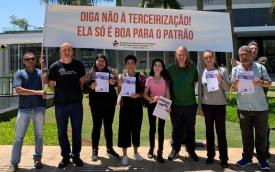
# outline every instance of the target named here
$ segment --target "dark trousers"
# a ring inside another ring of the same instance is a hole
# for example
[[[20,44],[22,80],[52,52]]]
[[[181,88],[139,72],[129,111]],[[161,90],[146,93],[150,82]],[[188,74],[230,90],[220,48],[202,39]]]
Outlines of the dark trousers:
[[[266,139],[267,127],[268,115],[267,111],[246,111],[238,110],[238,116],[240,121],[240,125],[242,137],[243,147],[243,158],[247,159],[248,160],[252,160],[254,145],[254,128],[255,130],[255,144],[257,155],[258,162],[259,161],[265,161],[266,159],[265,153],[266,147]]]
[[[58,136],[59,144],[61,148],[61,156],[65,158],[70,158],[68,157],[72,156],[72,158],[77,158],[80,156],[81,146],[81,135],[82,131],[83,113],[83,106],[81,101],[80,103],[76,103],[67,105],[56,104],[55,107],[55,113],[57,125],[58,132]],[[72,130],[72,151],[71,153],[70,143],[68,139],[67,131],[68,129],[68,121],[70,117],[71,126]]]
[[[153,112],[156,105],[156,103],[152,104],[149,104],[148,107],[148,115],[150,128],[149,129],[149,135],[150,147],[153,148],[155,147],[155,139],[156,127],[156,123],[157,117],[153,115]],[[164,134],[165,120],[158,118],[158,148],[161,152],[163,150],[164,136]]]
[[[206,131],[207,151],[207,157],[211,159],[215,158],[215,143],[214,124],[215,124],[216,131],[218,142],[218,146],[220,158],[221,161],[226,162],[228,161],[228,151],[226,135],[226,127],[225,123],[226,111],[226,106],[224,105],[207,105],[203,104],[202,106],[203,114],[204,112]]]
[[[91,107],[91,111],[93,120],[92,139],[92,146],[94,149],[98,149],[100,134],[102,123],[104,124],[104,134],[105,136],[107,149],[111,149],[113,146],[113,132],[112,127],[115,110],[115,106],[113,106],[108,107]]]
[[[185,106],[179,106],[173,105],[172,108],[171,115],[170,113],[172,125],[172,146],[174,150],[179,151],[181,147],[182,137],[183,136],[182,132],[185,132],[186,140],[186,145],[187,151],[194,151],[195,149],[195,129],[196,115],[197,105]]]
[[[124,148],[131,147],[131,142],[135,148],[140,146],[140,132],[142,123],[143,111],[142,105],[139,101],[135,103],[122,103],[124,104],[120,107],[119,118],[119,124],[118,143],[118,147]]]

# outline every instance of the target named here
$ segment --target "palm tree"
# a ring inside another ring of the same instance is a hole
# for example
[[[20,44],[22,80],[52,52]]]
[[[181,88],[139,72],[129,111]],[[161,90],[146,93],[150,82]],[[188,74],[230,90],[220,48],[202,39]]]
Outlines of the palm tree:
[[[204,5],[203,0],[197,0],[197,10],[199,11],[203,11],[203,3]]]
[[[121,0],[116,0],[116,6],[122,6],[122,4]]]
[[[274,17],[275,19],[275,0],[272,0],[271,14],[273,18]]]
[[[40,0],[40,3],[49,4],[56,4],[71,5],[85,5],[83,6],[91,5],[93,6],[98,3],[103,1],[107,2],[111,2],[114,0]]]
[[[182,7],[182,5],[176,0],[142,0],[140,4],[140,7],[151,8],[158,7],[162,7],[162,5],[164,9],[167,9],[168,7],[172,9],[181,9]]]
[[[234,58],[235,52],[237,52],[237,41],[236,34],[234,32],[234,23],[233,19],[232,6],[232,0],[226,0],[226,12],[228,12],[230,16],[231,28],[232,37],[233,45],[233,53],[226,53],[226,64],[228,72],[231,72],[232,67],[231,63],[231,59]]]

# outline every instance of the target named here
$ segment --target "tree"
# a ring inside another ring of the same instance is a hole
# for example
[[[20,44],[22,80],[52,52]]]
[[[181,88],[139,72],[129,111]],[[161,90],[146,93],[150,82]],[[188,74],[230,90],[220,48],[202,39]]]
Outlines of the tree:
[[[18,26],[20,29],[25,31],[28,30],[28,25],[29,27],[28,21],[24,18],[21,19],[16,17],[17,16],[14,15],[10,16],[10,23],[14,25],[14,26]]]
[[[116,0],[116,6],[122,6],[122,4],[121,0]]]
[[[40,3],[49,4],[56,4],[71,5],[82,5],[87,6],[91,5],[93,6],[98,3],[103,1],[107,2],[111,2],[114,0],[40,0]]]
[[[272,0],[271,14],[273,18],[274,17],[275,19],[275,0]]]
[[[231,59],[235,57],[234,56],[237,51],[237,38],[235,33],[234,32],[234,23],[232,9],[232,0],[226,0],[226,12],[228,12],[230,16],[231,28],[232,37],[233,45],[233,53],[226,53],[226,64],[228,72],[231,72],[232,67],[231,63]]]
[[[176,0],[142,0],[140,4],[141,7],[150,8],[158,7],[162,7],[162,5],[164,9],[167,9],[168,7],[172,9],[181,9],[182,7],[182,5]]]

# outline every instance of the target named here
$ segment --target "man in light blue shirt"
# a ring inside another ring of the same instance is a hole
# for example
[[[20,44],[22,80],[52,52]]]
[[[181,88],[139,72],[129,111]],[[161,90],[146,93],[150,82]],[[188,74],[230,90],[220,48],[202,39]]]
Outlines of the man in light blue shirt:
[[[241,168],[252,163],[253,152],[254,146],[254,127],[255,129],[255,145],[257,154],[257,158],[262,170],[270,170],[269,164],[267,163],[265,153],[266,141],[266,137],[268,117],[268,105],[264,91],[262,87],[269,87],[271,84],[271,80],[267,73],[266,69],[263,65],[254,62],[252,55],[251,50],[248,46],[241,46],[238,51],[241,63],[233,68],[231,81],[232,83],[232,88],[237,90],[239,83],[239,77],[242,72],[248,71],[253,72],[254,93],[242,93],[238,92],[237,102],[238,106],[238,117],[239,117],[243,143],[243,158],[235,164]]]

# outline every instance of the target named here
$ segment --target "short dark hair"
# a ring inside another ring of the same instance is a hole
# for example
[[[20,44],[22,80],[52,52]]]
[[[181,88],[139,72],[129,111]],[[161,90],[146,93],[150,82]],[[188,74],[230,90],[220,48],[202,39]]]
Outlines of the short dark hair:
[[[133,60],[135,63],[136,65],[137,59],[134,55],[129,55],[125,57],[124,62],[126,64],[128,60]]]

